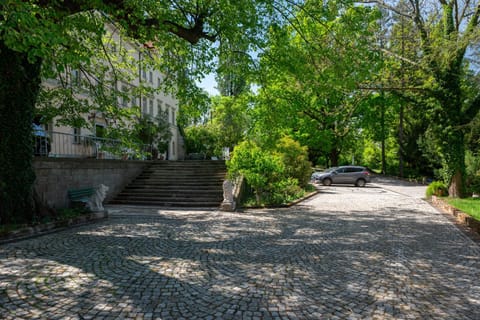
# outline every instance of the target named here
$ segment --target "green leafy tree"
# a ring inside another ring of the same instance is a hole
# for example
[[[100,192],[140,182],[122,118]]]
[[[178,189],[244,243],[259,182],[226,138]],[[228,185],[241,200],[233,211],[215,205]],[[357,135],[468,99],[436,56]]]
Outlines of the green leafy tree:
[[[220,150],[224,147],[228,147],[233,151],[234,146],[246,137],[250,125],[249,106],[249,96],[245,94],[238,96],[221,96],[213,98],[212,111],[211,127],[217,137],[217,144],[216,148]]]
[[[188,93],[182,99],[177,119],[177,123],[180,128],[186,128],[190,126],[200,125],[205,123],[210,120],[209,114],[211,109],[211,100],[207,92],[197,87],[192,87]]]
[[[191,123],[184,128],[187,151],[191,153],[201,153],[218,156],[222,155],[222,149],[227,146],[231,151],[237,143],[243,140],[247,135],[251,122],[250,112],[251,98],[249,94],[245,93],[238,96],[221,96],[211,97],[208,107],[204,109],[196,108],[186,110],[181,110],[185,118],[195,119],[202,119],[199,124],[194,121],[188,121],[184,123]]]
[[[247,52],[248,44],[244,44],[244,48],[241,48],[239,43],[225,43],[222,47],[219,57],[219,65],[216,78],[220,95],[225,96],[235,97],[241,94],[249,91],[249,86],[247,81],[249,68],[244,68],[251,63],[251,57]]]
[[[371,45],[378,27],[376,21],[379,16],[377,11],[364,7],[360,7],[347,2],[330,1],[326,4],[316,1],[309,1],[296,12],[296,18],[291,25],[271,27],[269,35],[268,49],[261,56],[260,78],[262,81],[255,112],[256,135],[262,135],[273,143],[285,134],[291,135],[309,147],[313,161],[319,162],[318,158],[323,158],[326,165],[338,165],[343,151],[350,149],[350,143],[357,132],[357,112],[363,100],[369,97],[370,92],[358,89],[380,66],[378,53],[371,50]]]
[[[263,28],[273,21],[273,4],[278,1],[230,1],[204,2],[184,0],[175,1],[174,5],[165,1],[93,1],[89,0],[69,1],[33,1],[7,0],[0,3],[0,115],[0,223],[32,221],[36,214],[33,208],[32,194],[35,177],[31,164],[31,125],[39,95],[42,71],[52,75],[52,66],[80,66],[86,69],[94,61],[89,50],[84,49],[85,41],[90,41],[102,49],[102,38],[105,33],[104,20],[98,18],[98,12],[119,24],[128,35],[143,43],[150,40],[158,50],[156,59],[163,66],[161,70],[170,76],[164,83],[176,86],[180,97],[186,96],[192,91],[187,88],[199,77],[213,69],[213,58],[220,47],[211,44],[221,38],[252,44],[260,43]],[[81,104],[71,104],[74,113],[84,111]],[[113,92],[100,89],[99,93],[116,96]]]
[[[138,138],[142,143],[150,146],[151,152],[158,153],[158,152],[163,153],[168,149],[168,145],[172,137],[172,133],[169,121],[168,120],[168,111],[158,112],[158,115],[154,118],[148,115],[142,116],[135,124]]]
[[[290,137],[284,136],[273,147],[249,140],[240,143],[235,147],[231,160],[227,162],[228,171],[231,178],[241,175],[245,178],[247,183],[253,188],[255,195],[257,204],[265,203],[274,204],[280,204],[299,196],[308,183],[311,173],[311,165],[308,159],[308,155],[307,148],[302,146]]]
[[[480,113],[477,114],[477,115],[470,123],[466,128],[466,137],[467,145],[468,149],[474,153],[480,153]]]
[[[312,171],[312,166],[308,159],[308,151],[307,147],[301,145],[290,137],[284,135],[279,141],[276,146],[275,150],[279,153],[285,166],[285,177],[295,179],[301,187],[306,187],[310,180],[311,175]]]
[[[281,178],[285,170],[285,167],[280,155],[271,152],[262,148],[256,144],[250,141],[244,141],[235,147],[231,160],[227,162],[228,169],[231,179],[238,175],[243,175],[247,182],[254,190],[257,204],[261,204],[264,192],[268,191],[272,185],[281,181]]]
[[[477,114],[480,108],[480,95],[477,90],[472,90],[472,84],[467,82],[469,71],[468,56],[479,54],[471,50],[478,42],[480,15],[480,5],[479,1],[435,0],[425,2],[411,1],[370,1],[408,21],[407,25],[415,35],[418,45],[413,59],[398,54],[398,50],[391,53],[396,59],[418,70],[415,82],[404,82],[411,87],[418,89],[417,94],[421,96],[423,103],[417,105],[423,109],[416,112],[426,113],[431,125],[429,129],[440,154],[445,178],[449,185],[449,195],[455,197],[462,196],[464,190],[465,170],[465,128]]]
[[[215,153],[216,146],[218,145],[218,138],[214,131],[208,123],[203,125],[199,125],[187,127],[184,131],[185,135],[185,141],[186,151],[189,153],[201,153],[206,157],[210,157],[218,154]]]

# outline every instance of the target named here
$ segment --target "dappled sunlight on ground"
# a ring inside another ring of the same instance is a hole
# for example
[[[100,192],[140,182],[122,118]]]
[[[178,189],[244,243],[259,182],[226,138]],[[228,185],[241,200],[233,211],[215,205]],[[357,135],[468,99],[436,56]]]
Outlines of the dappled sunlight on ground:
[[[480,312],[480,252],[479,247],[450,223],[445,217],[419,198],[380,188],[320,187],[320,194],[291,208],[222,212],[215,210],[160,210],[153,208],[111,206],[108,220],[32,239],[0,246],[0,318],[10,319],[53,318],[84,318],[235,319],[282,319],[367,318],[391,319],[406,318],[469,319]]]

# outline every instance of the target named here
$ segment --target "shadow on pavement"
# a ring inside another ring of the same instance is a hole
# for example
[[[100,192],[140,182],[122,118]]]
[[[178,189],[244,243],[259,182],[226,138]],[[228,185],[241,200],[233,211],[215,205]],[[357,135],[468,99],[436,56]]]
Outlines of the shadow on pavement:
[[[66,315],[76,315],[80,318],[119,317],[158,317],[162,319],[220,318],[224,319],[285,317],[303,319],[381,315],[385,318],[407,317],[467,318],[480,312],[478,279],[480,275],[479,251],[477,246],[469,242],[444,219],[430,220],[431,213],[386,206],[379,212],[324,210],[306,206],[299,206],[286,209],[256,210],[234,213],[171,211],[164,213],[151,209],[141,209],[136,216],[116,214],[108,221],[0,247],[0,318],[15,315],[17,319],[27,319],[37,314],[50,319],[61,318]]]

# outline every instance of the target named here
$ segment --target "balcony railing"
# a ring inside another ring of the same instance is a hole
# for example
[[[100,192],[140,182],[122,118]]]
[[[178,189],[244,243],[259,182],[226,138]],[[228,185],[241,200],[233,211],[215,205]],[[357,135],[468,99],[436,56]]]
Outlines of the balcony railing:
[[[151,158],[152,153],[151,146],[147,145],[135,145],[129,146],[123,145],[121,141],[112,139],[101,138],[92,136],[79,135],[57,132],[49,132],[47,137],[36,136],[34,140],[33,152],[35,156],[66,158],[85,158],[131,160],[147,160]]]

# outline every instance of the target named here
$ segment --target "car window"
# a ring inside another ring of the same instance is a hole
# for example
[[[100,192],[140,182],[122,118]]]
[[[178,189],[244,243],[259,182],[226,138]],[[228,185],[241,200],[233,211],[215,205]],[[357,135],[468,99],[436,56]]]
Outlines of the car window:
[[[345,168],[337,168],[335,171],[338,173],[344,173],[345,172]]]

